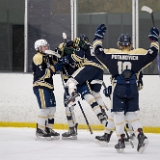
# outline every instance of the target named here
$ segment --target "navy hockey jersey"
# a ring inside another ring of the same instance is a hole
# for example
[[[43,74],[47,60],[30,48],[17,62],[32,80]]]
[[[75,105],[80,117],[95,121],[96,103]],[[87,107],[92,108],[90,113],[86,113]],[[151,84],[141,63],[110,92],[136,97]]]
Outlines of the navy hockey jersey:
[[[136,74],[140,71],[142,70],[150,64],[152,63],[152,62],[156,57],[159,51],[159,46],[158,42],[151,42],[150,48],[148,50],[141,48],[139,48],[131,50],[121,50],[112,48],[110,49],[103,49],[102,46],[102,42],[101,40],[97,40],[93,42],[93,47],[95,48],[94,52],[96,56],[107,68],[112,75],[112,77],[116,77],[116,76],[121,74],[123,71],[127,69],[132,71],[132,72]]]
[[[38,52],[34,55],[32,63],[33,77],[34,75],[33,84],[33,88],[34,86],[38,86],[45,87],[50,89],[54,89],[53,82],[53,77],[52,79],[53,73],[48,67],[47,69],[47,66],[45,62],[46,56],[43,54],[39,52]]]

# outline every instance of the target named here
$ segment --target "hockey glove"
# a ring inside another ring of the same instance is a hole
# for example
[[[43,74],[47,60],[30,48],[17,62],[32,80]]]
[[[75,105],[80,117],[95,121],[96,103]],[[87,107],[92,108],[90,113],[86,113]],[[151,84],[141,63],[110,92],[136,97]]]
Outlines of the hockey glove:
[[[55,48],[55,52],[61,56],[62,56],[62,51],[61,51],[57,48]]]
[[[106,24],[101,24],[97,27],[94,40],[97,39],[103,39],[106,31],[107,29],[105,25]]]
[[[158,41],[159,35],[159,29],[155,27],[152,27],[150,30],[150,32],[148,36],[150,40],[157,41]]]
[[[108,88],[105,88],[103,91],[103,92],[106,97],[110,97],[110,96],[112,92],[112,86],[108,86]]]
[[[48,55],[48,57],[50,65],[54,65],[53,61],[53,57],[55,56],[51,55]]]
[[[78,37],[74,39],[74,47],[77,48],[81,48],[85,50],[90,46],[83,40],[82,40]]]
[[[52,58],[53,57],[45,56],[44,57],[44,61],[46,62],[47,68],[50,68],[51,65],[53,65]]]
[[[69,97],[68,95],[66,96],[64,102],[66,107],[67,106],[71,106],[77,101],[77,97],[78,99],[79,100],[78,96],[79,98],[79,95],[77,91],[76,90],[73,92],[72,93]]]
[[[68,47],[64,47],[64,56],[71,55],[69,54],[74,54],[74,48]]]
[[[67,56],[63,56],[65,57],[60,58],[58,62],[59,63],[63,65],[69,64],[69,57]]]
[[[57,71],[62,71],[63,67],[62,64],[58,63],[57,62],[54,66],[54,67],[57,73]]]
[[[138,90],[141,91],[139,90],[143,89],[143,80],[141,79],[142,80],[138,80]]]

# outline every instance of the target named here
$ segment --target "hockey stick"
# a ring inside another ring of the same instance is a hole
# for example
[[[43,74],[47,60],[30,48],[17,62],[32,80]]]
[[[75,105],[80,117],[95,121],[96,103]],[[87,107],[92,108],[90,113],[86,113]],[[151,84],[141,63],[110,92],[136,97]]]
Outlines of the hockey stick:
[[[154,16],[153,15],[153,11],[150,7],[146,6],[142,6],[141,10],[146,12],[150,14],[151,15],[152,25],[154,27],[155,27]]]
[[[59,58],[61,58],[61,55],[54,51],[50,50],[45,50],[44,54],[45,53],[49,55],[53,55]]]
[[[93,132],[91,128],[87,118],[85,114],[81,104],[79,100],[78,103],[82,112],[83,115],[87,124],[89,130],[92,135],[93,133]]]
[[[155,27],[155,23],[154,18],[153,11],[150,7],[146,6],[142,6],[141,10],[146,12],[150,14],[151,15],[152,25],[154,27]],[[157,58],[158,69],[159,75],[160,77],[160,56],[158,53]]]

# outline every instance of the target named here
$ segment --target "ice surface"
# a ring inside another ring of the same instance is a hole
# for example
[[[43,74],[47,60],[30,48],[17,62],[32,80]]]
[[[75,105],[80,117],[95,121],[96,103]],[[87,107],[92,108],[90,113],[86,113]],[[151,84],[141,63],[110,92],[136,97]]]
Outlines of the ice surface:
[[[114,146],[117,142],[117,138],[114,133],[112,137],[108,147],[103,147],[96,143],[95,144],[94,137],[97,135],[103,135],[103,131],[94,131],[94,134],[91,135],[89,131],[85,130],[78,130],[78,140],[61,140],[63,139],[58,140],[48,141],[41,140],[35,141],[35,128],[11,128],[5,127],[7,128],[0,127],[0,160],[153,160],[159,160],[160,154],[160,134],[146,134],[149,140],[148,146],[143,154],[139,154],[136,149],[137,148],[136,141],[134,141],[135,148],[132,148],[130,144],[126,144],[125,153],[117,153]],[[55,130],[60,133],[65,132],[65,130]]]

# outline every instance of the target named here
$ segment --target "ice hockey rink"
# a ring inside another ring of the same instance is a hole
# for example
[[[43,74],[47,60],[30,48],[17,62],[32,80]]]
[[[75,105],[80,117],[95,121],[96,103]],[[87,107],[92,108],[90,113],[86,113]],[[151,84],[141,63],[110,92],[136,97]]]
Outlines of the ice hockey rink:
[[[95,144],[94,137],[97,135],[102,135],[104,131],[94,131],[94,134],[91,135],[89,131],[85,130],[78,130],[78,140],[54,140],[50,141],[42,140],[35,140],[35,128],[18,128],[4,127],[0,127],[0,160],[58,160],[138,160],[149,160],[153,159],[155,160],[159,160],[160,154],[160,134],[146,134],[149,140],[149,143],[144,153],[140,155],[136,150],[137,142],[135,141],[133,142],[135,146],[133,149],[129,143],[126,144],[125,153],[117,153],[114,146],[117,142],[117,138],[114,133],[108,146],[109,147],[103,147],[96,143]],[[55,130],[60,133],[62,133],[66,130]]]

